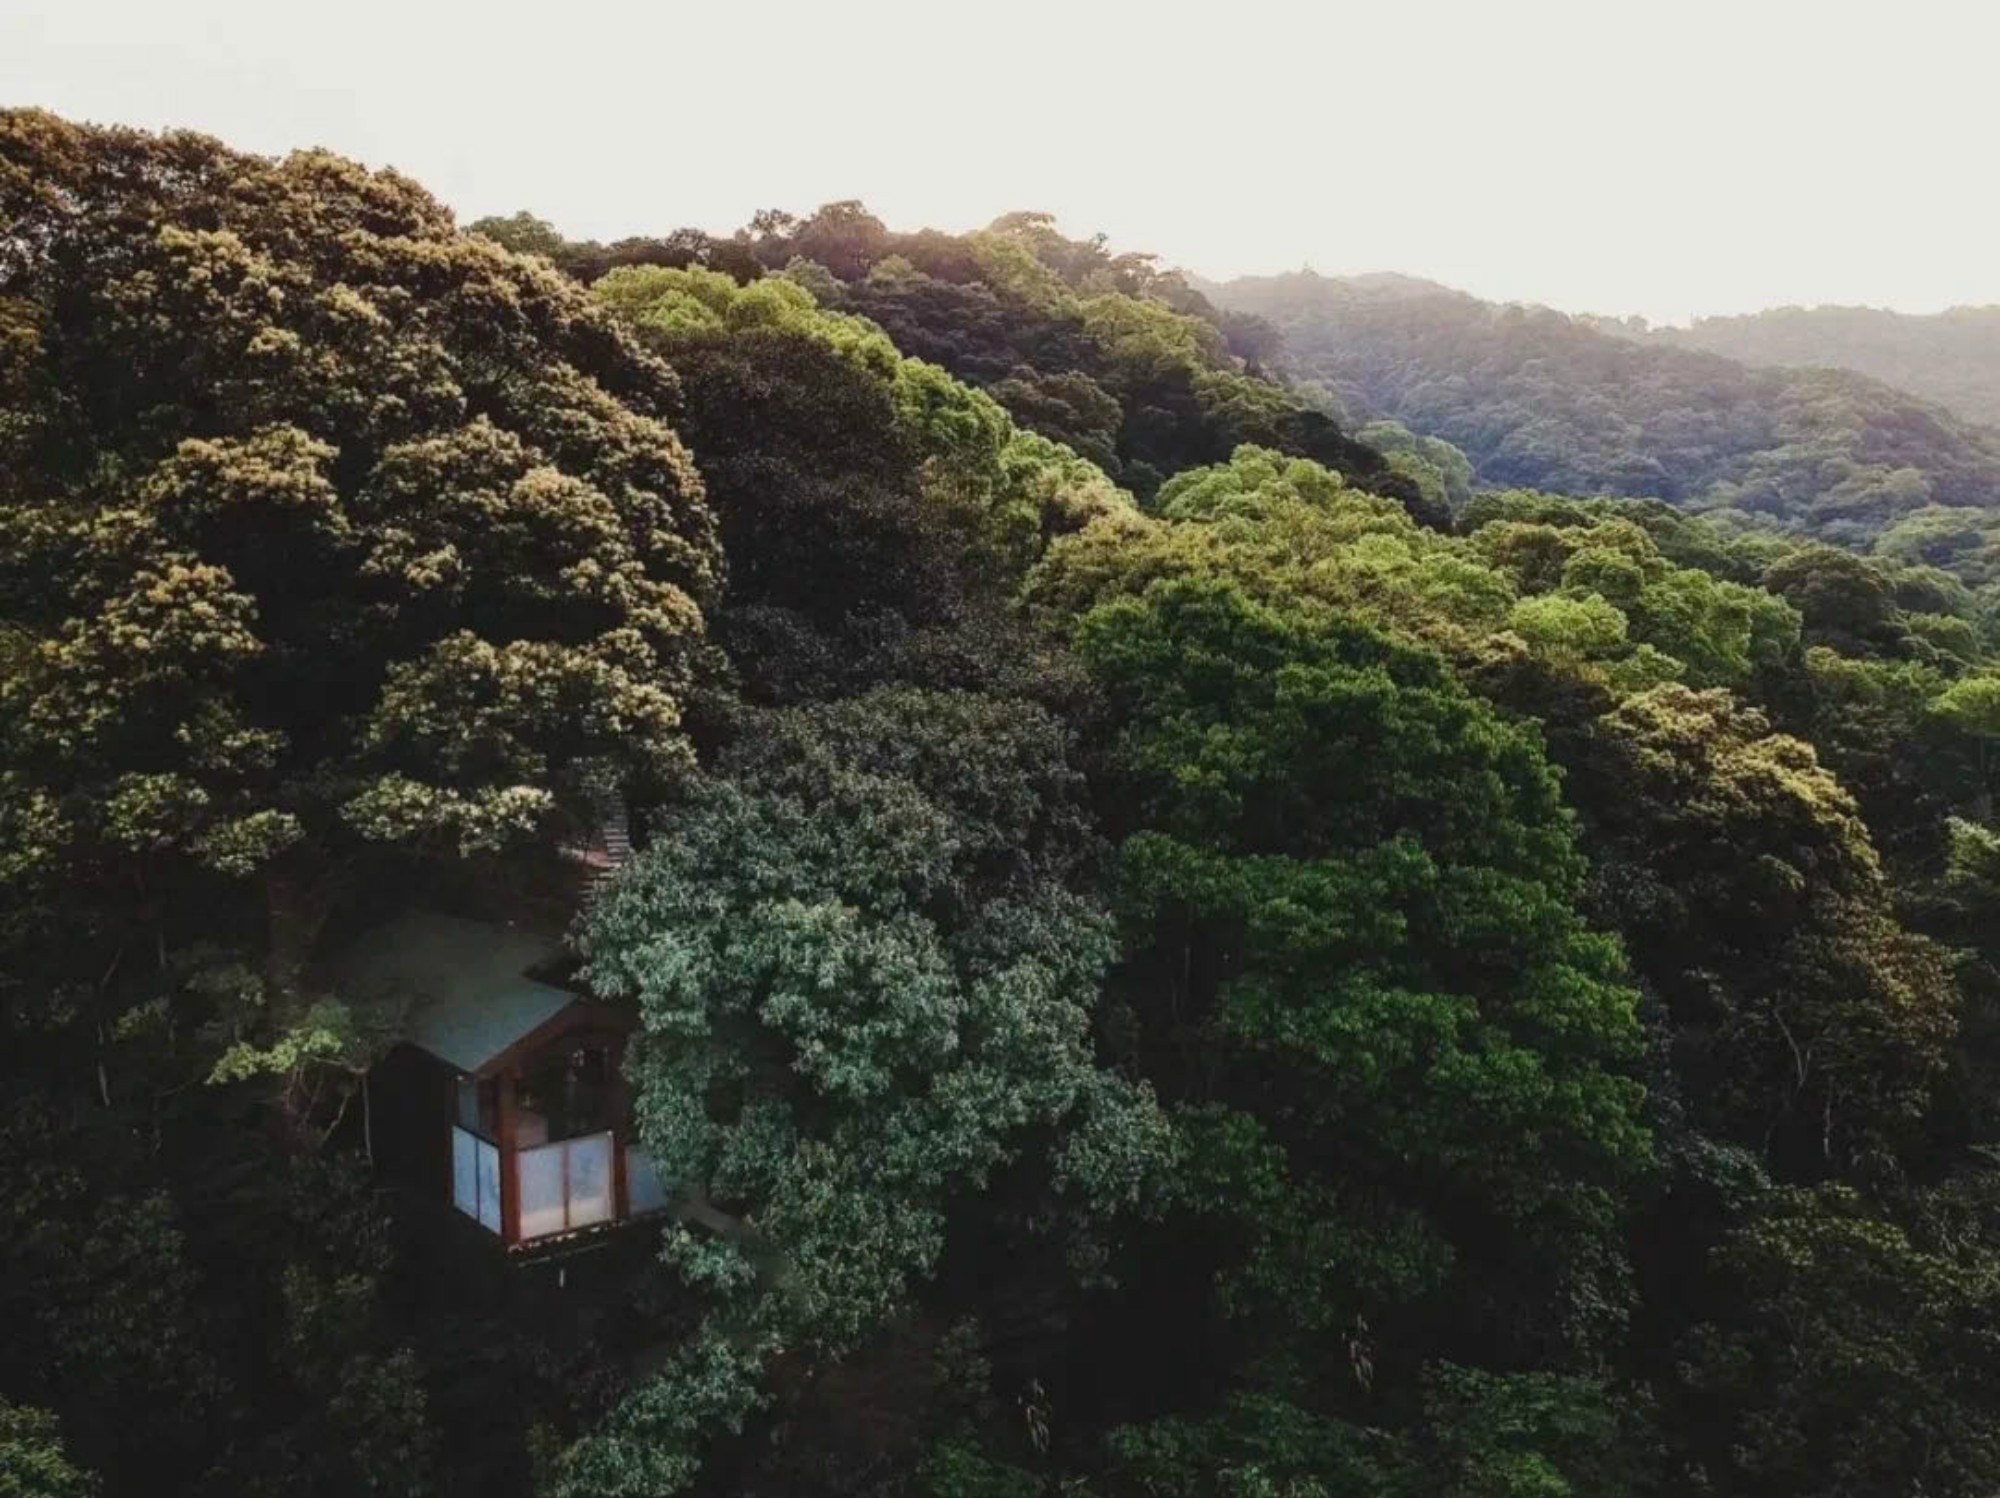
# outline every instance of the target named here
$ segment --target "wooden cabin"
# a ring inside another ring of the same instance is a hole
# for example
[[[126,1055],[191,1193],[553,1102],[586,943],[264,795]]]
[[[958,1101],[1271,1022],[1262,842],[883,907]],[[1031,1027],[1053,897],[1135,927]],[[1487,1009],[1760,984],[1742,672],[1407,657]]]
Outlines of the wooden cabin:
[[[559,937],[429,912],[411,912],[363,938],[353,956],[348,978],[359,990],[397,994],[411,1005],[404,1039],[370,1078],[377,1118],[376,1153],[381,1167],[493,1234],[511,1252],[546,1248],[666,1209],[668,1196],[652,1165],[634,1141],[621,1061],[633,1019],[560,985],[565,954]]]

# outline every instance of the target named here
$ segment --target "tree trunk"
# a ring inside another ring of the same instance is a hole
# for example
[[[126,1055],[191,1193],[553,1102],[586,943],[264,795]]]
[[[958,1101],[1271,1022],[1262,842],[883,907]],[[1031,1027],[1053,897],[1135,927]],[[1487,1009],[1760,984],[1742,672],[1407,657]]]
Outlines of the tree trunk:
[[[319,937],[331,910],[334,881],[331,869],[303,860],[284,859],[265,874],[264,889],[267,917],[267,946],[264,965],[266,996],[263,1042],[267,1044],[303,1020],[307,999],[305,977]],[[312,1115],[319,1088],[300,1088],[297,1074],[279,1097],[279,1111],[286,1136],[295,1148],[310,1150],[318,1143]]]
[[[330,910],[330,880],[324,872],[308,873],[289,868],[271,870],[265,880],[268,943],[265,968],[273,1014],[282,1016],[301,991],[304,974]]]

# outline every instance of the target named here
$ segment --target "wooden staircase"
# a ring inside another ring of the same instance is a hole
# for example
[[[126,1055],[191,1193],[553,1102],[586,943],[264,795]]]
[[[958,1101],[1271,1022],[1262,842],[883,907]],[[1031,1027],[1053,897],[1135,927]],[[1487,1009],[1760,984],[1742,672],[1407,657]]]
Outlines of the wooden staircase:
[[[632,849],[628,809],[622,795],[613,795],[604,805],[601,819],[595,835],[589,841],[564,844],[563,855],[583,865],[586,872],[582,900],[588,907],[631,857]]]
[[[628,811],[622,795],[615,795],[609,803],[600,828],[603,860],[593,867],[585,894],[586,902],[592,901],[630,858],[632,852]]]

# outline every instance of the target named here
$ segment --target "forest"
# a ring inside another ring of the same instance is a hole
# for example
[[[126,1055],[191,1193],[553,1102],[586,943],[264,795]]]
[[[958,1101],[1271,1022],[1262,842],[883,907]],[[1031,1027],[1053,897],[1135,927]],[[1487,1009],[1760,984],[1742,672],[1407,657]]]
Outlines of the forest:
[[[1688,327],[1650,326],[1641,318],[1599,318],[1591,325],[1616,336],[1701,349],[1749,364],[1826,366],[1852,369],[1950,408],[1959,416],[1988,425],[2000,425],[2000,306],[1955,306],[1940,314],[1912,315],[1871,307],[1793,306],[1753,314],[1695,319]]]
[[[1398,277],[1327,278],[1304,272],[1207,288],[1218,304],[1279,328],[1291,373],[1323,391],[1327,407],[1354,423],[1384,420],[1457,446],[1482,484],[1588,495],[1657,497],[1705,514],[1725,531],[1777,531],[1889,557],[1942,564],[1976,586],[1986,581],[2000,480],[2000,429],[1978,424],[1993,412],[1974,401],[1971,420],[1942,406],[1939,381],[1966,367],[1937,350],[1926,400],[1855,371],[1884,369],[1837,336],[1804,334],[1786,346],[1777,330],[1798,321],[1768,313],[1727,335],[1714,319],[1687,330],[1645,330],[1632,322],[1570,317],[1546,308],[1488,303],[1433,283]],[[1810,338],[1814,357],[1798,357]]]
[[[970,234],[892,230],[857,201],[608,243],[570,239],[531,210],[464,224],[415,181],[313,150],[281,157],[0,110],[0,1494],[888,1498],[1992,1498],[2000,1477],[2000,434],[1858,373],[1750,366],[1396,278],[1207,283],[1024,210]],[[562,1259],[518,1257],[375,1168],[383,1069],[408,1030],[407,997],[351,981],[342,953],[414,907],[554,925],[580,991],[633,1026],[619,1065],[673,1209]],[[615,795],[637,850],[585,901],[564,854]]]

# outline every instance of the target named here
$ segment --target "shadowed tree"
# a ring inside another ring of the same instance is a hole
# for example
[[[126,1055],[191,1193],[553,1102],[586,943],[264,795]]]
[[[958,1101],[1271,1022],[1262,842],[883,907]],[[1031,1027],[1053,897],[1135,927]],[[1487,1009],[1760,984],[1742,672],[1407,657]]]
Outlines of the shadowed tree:
[[[701,610],[721,578],[715,527],[691,462],[667,420],[679,396],[673,374],[551,268],[453,230],[449,213],[407,180],[313,152],[276,160],[234,154],[206,137],[78,128],[41,113],[0,114],[0,327],[0,629],[7,672],[0,684],[0,867],[10,907],[35,906],[99,942],[89,979],[108,984],[127,960],[154,970],[202,936],[249,940],[267,990],[243,1037],[264,1040],[294,1022],[301,970],[341,891],[419,854],[461,858],[541,838],[612,784],[669,781],[691,764],[679,712],[704,650]],[[266,917],[261,934],[213,924],[253,889]],[[311,1048],[340,1049],[338,1016],[323,1010],[304,1028]]]

